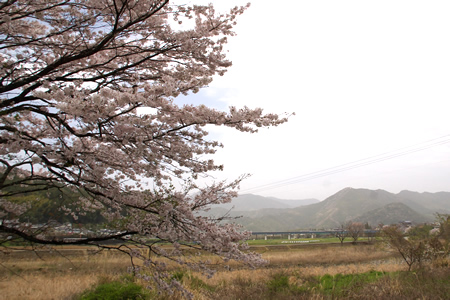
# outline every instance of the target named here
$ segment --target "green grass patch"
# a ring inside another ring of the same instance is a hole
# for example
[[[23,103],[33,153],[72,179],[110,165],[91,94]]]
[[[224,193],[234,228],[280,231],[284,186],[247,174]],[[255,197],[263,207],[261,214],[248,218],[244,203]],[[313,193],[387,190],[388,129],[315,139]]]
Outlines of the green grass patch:
[[[323,243],[333,243],[338,242],[340,241],[336,238],[316,238],[312,239],[271,239],[265,240],[261,239],[255,240],[249,240],[247,241],[248,245],[252,246],[265,245],[281,245],[302,244]]]
[[[183,280],[184,277],[185,279],[186,272],[182,270],[178,270],[180,271],[175,271],[172,275],[172,279],[174,279],[179,282],[182,282]]]
[[[289,277],[286,274],[282,273],[276,273],[270,281],[268,281],[267,286],[270,292],[278,292],[289,289],[290,287],[289,281]]]
[[[333,276],[328,274],[322,276],[316,277],[310,281],[307,285],[309,289],[314,289],[319,291],[324,294],[329,295],[340,297],[341,296],[345,296],[348,291],[357,289],[365,284],[369,283],[374,282],[384,277],[388,273],[375,271],[369,271],[371,272],[356,274],[337,274]]]
[[[318,236],[320,237],[312,238],[293,239],[283,238],[273,238],[265,240],[263,239],[251,240],[247,240],[247,244],[255,246],[262,245],[260,246],[269,245],[280,245],[287,244],[285,245],[296,244],[306,244],[329,243],[340,243],[339,239],[335,237],[322,237]],[[357,240],[360,242],[368,241],[368,237],[361,237]],[[350,243],[354,241],[350,238],[346,238],[343,243]],[[379,240],[379,238],[371,238],[371,241]]]
[[[81,300],[131,300],[146,299],[150,299],[150,293],[141,286],[129,280],[129,278],[125,278],[121,281],[114,281],[101,283],[92,289],[89,290],[82,294],[78,299]]]
[[[204,282],[204,281],[197,277],[191,275],[189,278],[190,282],[189,284],[192,289],[197,290],[205,290],[210,292],[214,292],[215,291],[215,287]]]

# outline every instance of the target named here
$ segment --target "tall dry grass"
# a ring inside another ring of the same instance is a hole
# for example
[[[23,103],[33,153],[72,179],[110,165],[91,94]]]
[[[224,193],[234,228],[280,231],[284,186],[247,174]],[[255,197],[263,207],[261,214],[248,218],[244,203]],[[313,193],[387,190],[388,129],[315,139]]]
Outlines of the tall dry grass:
[[[268,261],[267,265],[257,269],[239,268],[239,266],[232,271],[219,270],[212,278],[208,278],[199,273],[191,274],[191,276],[198,277],[208,285],[214,287],[213,291],[197,289],[191,289],[196,299],[200,300],[217,298],[226,299],[279,299],[322,299],[327,297],[319,294],[309,293],[304,295],[283,293],[272,295],[266,285],[278,274],[283,274],[288,277],[290,285],[297,287],[303,286],[306,278],[321,276],[328,274],[332,275],[341,274],[359,274],[371,271],[390,272],[405,270],[405,265],[397,256],[373,245],[348,245],[343,247],[339,246],[304,247],[288,248],[284,251],[278,249],[273,251],[265,251],[262,257]],[[185,280],[186,286],[190,285],[189,280]]]
[[[81,293],[95,284],[103,277],[116,278],[125,273],[130,264],[128,257],[112,252],[104,252],[94,256],[91,252],[79,249],[76,251],[65,251],[63,253],[43,251],[35,252],[26,251],[14,252],[7,254],[0,254],[0,300],[29,299],[71,299],[73,296]]]
[[[360,245],[358,246],[332,247],[298,248],[286,251],[270,251],[263,253],[263,258],[269,262],[265,267],[256,269],[239,269],[228,271],[218,271],[215,276],[209,279],[200,274],[196,274],[203,280],[212,285],[220,285],[221,282],[229,282],[241,278],[249,278],[253,281],[267,282],[275,273],[283,272],[290,275],[290,280],[295,281],[299,278],[310,276],[320,276],[326,274],[334,275],[339,274],[348,274],[363,273],[371,271],[393,272],[405,270],[406,266],[401,259],[392,253],[387,252],[374,245]]]
[[[289,279],[292,284],[301,285],[304,276],[315,276],[327,274],[336,274],[363,273],[371,270],[384,271],[396,271],[406,267],[390,254],[371,245],[359,245],[340,247],[297,247],[292,249],[286,248],[263,252],[262,256],[270,263],[257,269],[250,269],[238,263],[233,263],[231,271],[226,271],[217,263],[221,262],[213,257],[203,256],[202,259],[209,259],[218,264],[216,275],[209,279],[198,273],[192,273],[186,270],[185,283],[188,287],[193,279],[198,278],[207,285],[214,286],[214,292],[191,288],[196,299],[211,299],[214,293],[218,293],[225,299],[257,299],[258,293],[262,295],[267,292],[265,284],[278,272],[289,274]],[[0,272],[0,299],[38,299],[70,299],[88,289],[104,278],[116,279],[125,273],[130,264],[129,258],[116,252],[106,251],[96,255],[85,249],[76,249],[72,251],[62,251],[52,253],[42,252],[39,259],[33,252],[18,252],[0,256],[2,272]],[[245,296],[245,291],[254,294]],[[170,297],[176,299],[175,295]]]
[[[70,299],[75,295],[82,293],[85,290],[89,288],[97,282],[98,278],[97,274],[65,274],[57,275],[53,274],[45,277],[43,274],[25,274],[20,277],[12,277],[2,278],[0,285],[0,299],[8,300],[21,299],[53,299],[57,300],[62,299]]]
[[[300,247],[285,251],[269,251],[262,254],[264,258],[269,261],[270,265],[278,266],[281,265],[311,265],[320,264],[331,265],[347,263],[354,263],[385,260],[393,257],[393,253],[388,252],[374,245],[346,245],[345,247],[330,245],[320,247],[304,248]]]

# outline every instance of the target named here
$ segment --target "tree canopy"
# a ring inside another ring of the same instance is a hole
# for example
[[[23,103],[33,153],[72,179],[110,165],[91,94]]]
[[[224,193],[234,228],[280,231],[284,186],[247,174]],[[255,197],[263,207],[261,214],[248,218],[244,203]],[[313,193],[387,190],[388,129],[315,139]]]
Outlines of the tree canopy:
[[[259,127],[275,126],[287,121],[275,114],[263,114],[262,109],[230,107],[226,113],[203,105],[176,105],[173,99],[181,94],[187,95],[207,86],[215,75],[223,75],[232,64],[225,56],[224,46],[233,32],[236,19],[247,7],[234,7],[227,13],[217,13],[212,5],[205,6],[173,4],[166,0],[8,0],[0,2],[0,197],[1,237],[11,234],[37,244],[58,244],[73,243],[98,244],[105,240],[133,235],[129,243],[148,247],[151,253],[176,258],[182,244],[216,253],[226,259],[236,259],[257,262],[259,257],[241,251],[239,242],[249,235],[231,223],[220,223],[226,216],[215,218],[200,217],[197,212],[215,203],[227,202],[235,195],[242,177],[230,182],[217,182],[205,187],[196,185],[195,178],[222,167],[209,158],[221,144],[207,138],[206,125],[228,126],[244,132],[256,132]],[[62,191],[68,188],[79,193],[76,206],[66,207],[62,202],[59,208],[75,218],[89,212],[98,212],[117,229],[114,233],[69,241],[51,235],[45,226],[36,231],[19,219],[20,215],[33,208],[31,193],[56,189]],[[154,242],[149,245],[148,237],[174,245],[174,251],[168,254]],[[176,189],[171,185],[174,179],[185,182],[182,188]],[[160,268],[157,262],[145,257],[146,265]],[[182,259],[177,258],[178,263],[204,268]],[[139,108],[147,108],[146,113],[137,113]],[[162,288],[165,283],[156,278]]]

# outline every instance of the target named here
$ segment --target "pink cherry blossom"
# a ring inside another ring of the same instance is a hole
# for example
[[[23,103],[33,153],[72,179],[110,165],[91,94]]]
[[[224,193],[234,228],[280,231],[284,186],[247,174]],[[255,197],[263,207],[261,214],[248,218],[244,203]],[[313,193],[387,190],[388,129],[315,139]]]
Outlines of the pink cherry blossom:
[[[254,133],[260,127],[274,126],[284,123],[287,119],[274,114],[264,114],[261,109],[231,107],[227,113],[201,105],[177,106],[172,100],[180,94],[186,95],[207,86],[215,75],[223,75],[231,65],[223,48],[229,37],[234,35],[233,25],[248,6],[232,8],[227,14],[217,14],[212,5],[205,6],[174,4],[166,0],[17,0],[0,3],[0,101],[0,219],[0,232],[13,233],[33,243],[51,245],[69,243],[100,244],[104,240],[132,235],[131,239],[116,248],[144,261],[144,265],[153,269],[151,277],[161,288],[178,289],[178,283],[166,280],[168,274],[159,260],[138,250],[144,248],[157,256],[165,256],[186,266],[212,274],[207,265],[189,257],[180,255],[182,246],[209,251],[220,256],[226,262],[231,259],[253,264],[262,262],[258,255],[246,252],[244,240],[249,237],[249,232],[243,231],[224,216],[215,218],[205,217],[198,213],[214,204],[228,202],[234,197],[243,177],[231,182],[220,182],[204,187],[196,186],[193,179],[210,171],[223,169],[205,154],[214,154],[221,142],[207,139],[206,125],[228,126],[240,131]],[[74,217],[88,211],[99,211],[117,227],[117,232],[108,236],[96,236],[73,242],[67,242],[41,230],[38,236],[23,224],[3,221],[16,219],[24,210],[33,208],[26,205],[19,206],[10,200],[23,193],[53,188],[69,187],[82,193],[77,210],[65,208]],[[170,183],[175,179],[186,181],[184,189],[175,190]],[[159,242],[173,243],[173,251],[158,246]],[[137,108],[151,108],[152,113],[138,115]]]

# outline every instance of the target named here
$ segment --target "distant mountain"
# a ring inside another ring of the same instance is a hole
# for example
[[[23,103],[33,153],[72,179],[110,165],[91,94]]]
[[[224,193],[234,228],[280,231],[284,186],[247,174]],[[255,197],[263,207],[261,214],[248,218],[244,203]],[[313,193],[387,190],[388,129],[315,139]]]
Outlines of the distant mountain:
[[[299,200],[286,200],[274,198],[272,199],[276,199],[276,201],[283,203],[293,208],[303,206],[320,202],[318,199],[312,198],[305,199]]]
[[[337,227],[342,223],[346,222],[355,218],[360,215],[393,202],[396,202],[395,195],[382,190],[374,190],[360,189],[346,188],[329,197],[317,205],[317,211],[312,218],[308,225],[311,226],[314,224],[318,227],[327,228]]]
[[[267,208],[274,209],[284,209],[297,207],[319,202],[319,200],[315,199],[291,200],[285,200],[272,197],[265,197],[257,195],[249,194],[243,194],[233,199],[231,203],[222,204],[218,205],[214,205],[214,208],[222,208],[227,210],[232,209],[235,211],[254,211]]]
[[[323,201],[303,206],[292,208],[284,208],[280,206],[268,208],[269,202],[264,202],[265,208],[257,210],[244,210],[244,206],[240,206],[240,210],[231,210],[231,214],[244,216],[235,222],[242,224],[246,229],[256,231],[273,231],[318,228],[334,228],[345,222],[352,220],[367,222],[372,225],[397,223],[401,221],[408,220],[416,223],[420,223],[434,220],[433,214],[437,212],[444,213],[450,213],[450,192],[430,193],[421,193],[406,191],[395,194],[382,190],[377,190],[346,188],[329,197]],[[274,202],[277,198],[271,198]],[[284,202],[276,201],[282,204]]]
[[[361,215],[353,220],[365,223],[369,223],[370,225],[375,227],[381,223],[384,224],[392,224],[397,223],[402,220],[414,220],[415,223],[421,223],[428,222],[432,220],[428,217],[415,211],[408,206],[399,202],[388,204],[380,208],[375,209]],[[381,219],[384,222],[380,222]]]
[[[397,194],[401,202],[407,205],[416,211],[429,217],[432,217],[435,213],[439,211],[441,213],[450,214],[450,192],[445,192],[431,193],[427,192],[421,193],[408,191],[404,190]]]

